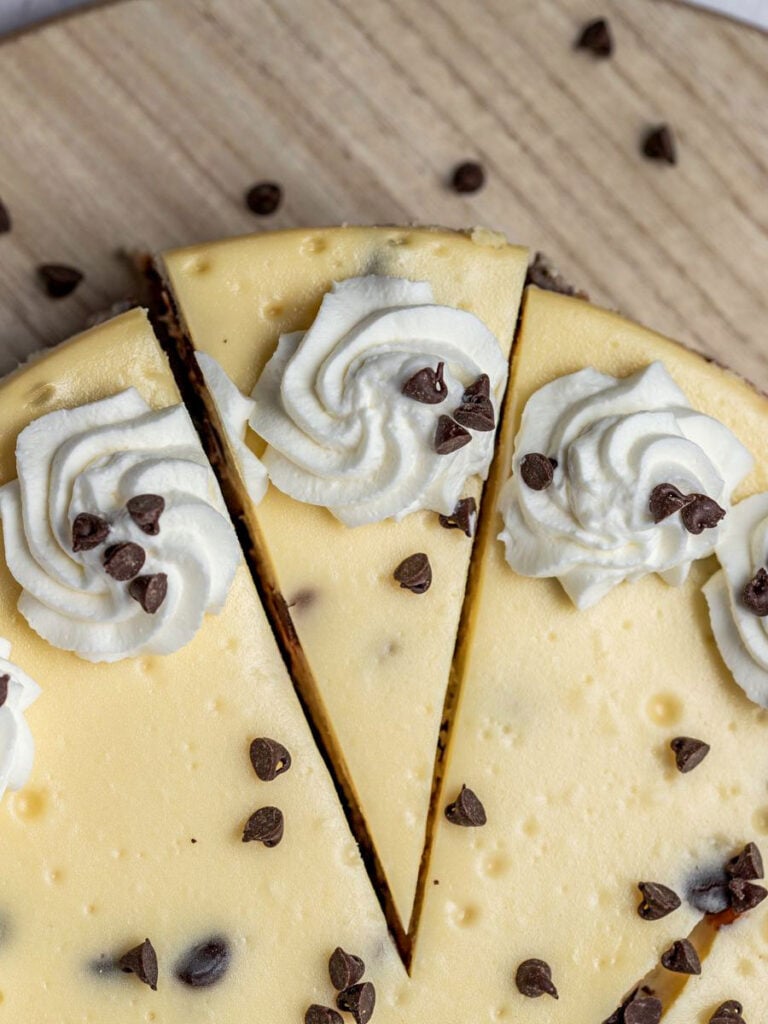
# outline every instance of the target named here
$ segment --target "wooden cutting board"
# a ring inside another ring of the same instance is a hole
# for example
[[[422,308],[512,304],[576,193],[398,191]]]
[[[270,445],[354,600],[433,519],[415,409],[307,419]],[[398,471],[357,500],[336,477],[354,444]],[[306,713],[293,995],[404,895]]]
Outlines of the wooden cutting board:
[[[160,248],[257,229],[342,222],[429,222],[457,226],[487,224],[548,253],[572,280],[606,303],[727,363],[768,390],[768,36],[675,3],[657,0],[406,0],[128,0],[71,17],[0,44],[0,194],[12,213],[15,229],[0,240],[0,373],[30,351],[79,330],[89,315],[133,290],[123,250]],[[72,297],[54,302],[42,295],[34,269],[42,261],[72,262],[86,271],[86,282]],[[597,12],[609,15],[616,38],[616,56],[603,62],[572,48],[579,26]],[[639,140],[648,125],[667,120],[679,136],[678,167],[650,163],[639,155]],[[245,209],[241,198],[248,184],[266,177],[283,183],[286,201],[276,216],[258,219]],[[456,162],[479,157],[488,169],[488,186],[474,197],[459,197],[445,183]]]

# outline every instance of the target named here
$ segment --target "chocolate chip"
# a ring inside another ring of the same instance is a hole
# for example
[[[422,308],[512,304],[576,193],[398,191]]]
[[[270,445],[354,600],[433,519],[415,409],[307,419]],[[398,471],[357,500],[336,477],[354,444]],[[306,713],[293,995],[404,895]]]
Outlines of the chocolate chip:
[[[743,604],[755,615],[761,617],[768,616],[768,573],[765,568],[760,568],[752,579],[746,585],[743,592]]]
[[[693,500],[693,496],[684,494],[675,486],[670,483],[661,483],[653,488],[649,501],[649,508],[653,521],[657,524],[672,515],[680,511]]]
[[[168,578],[164,572],[139,576],[132,580],[127,588],[131,597],[138,602],[146,613],[153,614],[157,612],[167,596]]]
[[[72,550],[75,552],[91,550],[103,543],[110,531],[110,524],[102,517],[89,513],[80,513],[75,517],[72,527]]]
[[[231,959],[231,951],[226,938],[215,936],[190,948],[184,954],[176,968],[176,977],[185,984],[194,988],[210,987],[220,981],[228,971]]]
[[[151,942],[147,937],[143,943],[130,950],[118,959],[117,963],[122,972],[135,974],[140,981],[148,985],[153,991],[157,991],[158,971],[157,955]]]
[[[638,913],[644,920],[653,921],[663,918],[681,906],[681,900],[674,891],[661,883],[647,882],[641,882],[638,886],[641,892],[643,899],[638,908]]]
[[[450,454],[463,447],[471,441],[471,433],[446,415],[441,415],[438,420],[434,441],[434,447],[436,452],[441,455]]]
[[[274,182],[264,181],[253,185],[246,193],[246,205],[253,213],[259,216],[266,216],[275,212],[281,204],[282,198],[282,189],[280,185]]]
[[[482,803],[473,791],[463,784],[457,800],[445,807],[445,817],[452,824],[464,827],[480,827],[485,825],[487,820],[486,813]]]
[[[465,161],[455,167],[451,180],[452,187],[457,193],[470,194],[479,191],[485,183],[485,171],[483,165],[475,161]]]
[[[415,594],[424,594],[432,584],[432,571],[428,556],[424,553],[415,553],[402,561],[394,571],[394,578],[400,585],[401,589],[406,589]]]
[[[262,843],[266,848],[273,848],[281,842],[284,832],[284,819],[283,814],[277,807],[267,806],[261,808],[252,814],[245,826],[242,839],[243,843],[254,841]]]
[[[103,562],[104,568],[108,575],[119,581],[127,581],[133,579],[140,571],[144,564],[146,557],[144,549],[139,545],[132,542],[124,542],[108,547],[105,552]]]
[[[493,405],[490,399],[482,399],[468,404],[461,404],[453,413],[454,419],[463,426],[475,431],[492,431],[495,426],[495,415]]]
[[[553,480],[555,466],[552,460],[540,453],[528,453],[522,459],[519,466],[521,478],[526,485],[533,490],[540,491],[549,487]]]
[[[689,496],[693,499],[682,509],[681,516],[684,526],[691,534],[698,535],[702,533],[704,529],[708,529],[716,527],[726,514],[725,510],[709,497],[700,493]]]
[[[12,224],[10,214],[5,204],[0,200],[0,234],[10,232]]]
[[[725,866],[726,874],[732,878],[738,878],[750,881],[764,878],[764,867],[762,857],[759,849],[754,842],[749,842],[741,852],[730,859]]]
[[[357,1024],[367,1024],[373,1015],[376,998],[375,989],[372,983],[366,982],[349,987],[338,994],[337,1005],[340,1010],[351,1013]]]
[[[639,996],[626,1006],[624,1010],[623,1024],[660,1024],[663,1008],[661,1001],[653,996]]]
[[[464,391],[462,397],[462,404],[470,404],[490,398],[490,379],[488,375],[483,373],[470,385]]]
[[[477,513],[477,504],[474,497],[468,497],[459,500],[452,514],[448,516],[439,515],[439,522],[441,527],[449,529],[458,528],[468,537],[473,537]]]
[[[611,56],[613,52],[613,42],[612,33],[607,19],[601,17],[588,22],[582,30],[576,42],[576,48],[587,50],[597,57],[606,58]]]
[[[338,992],[347,989],[359,982],[365,973],[365,966],[362,959],[352,954],[347,953],[340,947],[336,947],[329,960],[329,972],[332,985]]]
[[[764,887],[756,885],[749,881],[741,878],[732,878],[728,885],[728,890],[731,909],[737,914],[743,914],[755,908],[768,896],[768,892]]]
[[[306,1024],[343,1024],[343,1018],[334,1009],[317,1004],[312,1004],[306,1011],[304,1020]]]
[[[290,754],[286,748],[277,741],[265,737],[261,737],[253,740],[250,746],[250,759],[255,772],[261,781],[270,782],[290,769],[292,763]]]
[[[661,963],[664,968],[672,972],[693,975],[701,975],[701,964],[696,950],[688,939],[682,939],[675,942],[661,957]]]
[[[745,1024],[742,1016],[743,1010],[742,1004],[735,1000],[727,1000],[717,1008],[709,1020],[709,1024]]]
[[[667,162],[671,165],[675,165],[677,161],[676,144],[671,130],[668,125],[663,124],[653,128],[647,132],[643,141],[642,151],[645,156],[652,160]]]
[[[142,494],[131,498],[126,505],[127,510],[131,518],[144,533],[155,537],[159,532],[159,520],[165,508],[165,501],[161,496],[153,494]]]
[[[84,277],[83,273],[77,269],[69,266],[57,264],[43,264],[38,267],[38,274],[49,297],[58,299],[65,297],[72,293]]]
[[[709,745],[703,741],[689,737],[677,737],[671,741],[670,746],[675,755],[676,767],[682,773],[688,773],[698,766],[704,759],[711,749]]]
[[[8,674],[0,675],[0,707],[2,707],[6,702],[8,696],[10,680],[10,676]]]
[[[414,374],[402,385],[402,394],[415,401],[426,404],[438,404],[444,401],[448,393],[444,378],[444,362],[439,362],[436,369],[425,367]]]
[[[589,296],[585,291],[577,289],[562,276],[547,257],[541,252],[537,252],[527,271],[526,278],[526,285],[533,285],[544,290],[588,300]]]
[[[534,998],[547,994],[556,999],[559,998],[556,988],[552,981],[550,965],[539,959],[528,959],[520,964],[517,970],[515,979],[517,988],[521,994],[527,997]]]

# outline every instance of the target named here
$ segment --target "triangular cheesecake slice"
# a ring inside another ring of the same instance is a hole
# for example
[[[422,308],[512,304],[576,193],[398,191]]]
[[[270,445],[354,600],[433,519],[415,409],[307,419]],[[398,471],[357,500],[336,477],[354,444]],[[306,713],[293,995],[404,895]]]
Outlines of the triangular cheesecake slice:
[[[415,228],[336,228],[286,232],[194,247],[165,254],[162,268],[173,294],[183,330],[197,352],[214,359],[240,392],[257,400],[246,441],[255,456],[271,441],[264,461],[274,481],[263,498],[256,465],[231,430],[224,469],[248,526],[268,602],[303,696],[353,808],[362,817],[404,934],[410,918],[423,844],[436,747],[468,572],[481,480],[469,470],[459,520],[441,522],[436,511],[423,510],[428,477],[432,510],[446,497],[429,473],[464,465],[467,452],[490,453],[526,266],[526,254],[490,232],[461,233]],[[475,389],[461,411],[462,386],[440,383],[460,355],[474,371],[462,383],[482,390],[483,346],[495,347],[490,399]],[[207,416],[222,429],[239,400],[209,358],[202,360],[212,389],[220,394],[218,414],[209,394]],[[375,384],[369,359],[352,410],[345,406],[344,389],[373,349],[380,361]],[[436,419],[426,435],[410,428],[410,415]],[[386,450],[379,479],[366,476],[366,466],[378,458],[380,447]],[[336,470],[333,483],[322,475],[327,464]],[[432,462],[413,486],[427,454]],[[257,482],[248,499],[245,475]],[[277,414],[272,399],[279,392],[283,405]]]

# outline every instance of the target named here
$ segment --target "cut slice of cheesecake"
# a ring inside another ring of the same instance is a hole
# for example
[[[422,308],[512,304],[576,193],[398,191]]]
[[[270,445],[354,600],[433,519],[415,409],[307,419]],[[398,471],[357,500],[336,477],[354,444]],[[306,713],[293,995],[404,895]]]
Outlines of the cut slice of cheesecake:
[[[248,571],[238,553],[227,598],[219,612],[208,612],[192,641],[169,655],[141,654],[94,664],[39,638],[19,610],[20,588],[10,569],[22,545],[4,519],[0,526],[0,634],[10,642],[12,662],[41,686],[41,695],[24,714],[37,746],[31,777],[23,788],[0,799],[0,1016],[12,1021],[190,1022],[259,1020],[295,1024],[312,1004],[333,1004],[335,996],[327,971],[328,958],[337,945],[361,957],[378,994],[383,1019],[402,1020],[393,1008],[406,979],[331,783],[293,692]],[[94,515],[113,497],[114,470],[123,467],[122,484],[156,482],[166,473],[165,509],[157,522],[146,501],[132,506],[150,557],[155,545],[169,560],[167,602],[188,568],[197,589],[201,561],[185,537],[204,549],[209,539],[195,532],[207,482],[210,499],[206,525],[223,505],[162,353],[142,312],[134,310],[43,355],[0,383],[0,485],[15,487],[17,439],[36,420],[33,456],[58,445],[47,476],[31,476],[34,461],[21,464],[28,513],[42,497],[47,513],[24,524],[27,541],[46,523],[55,528],[61,497],[98,498],[100,508],[65,508]],[[158,426],[142,466],[128,465],[137,434],[124,422],[116,437],[104,414],[126,395],[142,426]],[[60,534],[59,554],[41,546],[34,554],[61,585],[61,560],[71,539],[87,546],[98,537],[93,529]],[[84,645],[100,619],[77,618],[88,595],[72,584],[72,646]],[[114,602],[122,619],[153,614],[146,587],[132,603]],[[193,476],[205,484],[195,500],[181,501],[185,480],[179,436]],[[94,546],[115,571],[126,560]],[[215,558],[238,547],[228,532]],[[111,519],[113,542],[128,523]],[[66,478],[74,460],[82,459],[76,480]],[[185,510],[180,533],[172,525],[178,508]],[[216,529],[232,530],[224,513]],[[156,979],[148,939],[159,963]],[[113,614],[99,604],[101,622]]]
[[[509,475],[516,437],[527,400],[544,385],[589,367],[621,379],[659,360],[696,409],[721,421],[758,459],[736,494],[737,499],[768,487],[768,461],[765,444],[768,402],[740,379],[660,336],[581,301],[531,288],[526,293],[497,459],[488,485],[470,590],[471,609],[457,667],[460,698],[453,725],[414,959],[415,988],[440,992],[435,973],[457,980],[442,1009],[454,1019],[574,1022],[605,1021],[668,949],[691,933],[706,911],[722,910],[725,862],[752,840],[768,852],[765,781],[768,771],[768,713],[749,701],[730,675],[713,641],[702,586],[716,568],[714,557],[695,563],[686,583],[672,587],[655,574],[618,585],[587,610],[577,610],[557,579],[526,578],[509,568],[501,539],[500,493]],[[575,472],[574,463],[551,467],[559,449],[539,451],[526,472],[532,489],[547,486],[554,473]],[[722,929],[714,948],[738,962],[740,925]],[[641,899],[640,882],[672,889],[674,897],[654,887]],[[483,814],[462,790],[465,785],[480,802]],[[650,910],[637,911],[650,892]],[[613,501],[626,500],[617,483]],[[678,771],[676,755],[692,771]],[[610,443],[625,441],[618,428]]]
[[[372,840],[378,878],[393,900],[401,938],[409,923],[423,845],[436,748],[472,548],[462,529],[445,529],[434,511],[415,511],[398,523],[390,519],[349,528],[326,508],[293,499],[272,485],[261,503],[249,501],[234,443],[228,446],[224,469],[233,499],[247,521],[268,605],[289,654],[300,691],[340,777],[358,823]],[[418,228],[336,228],[278,233],[189,248],[165,254],[162,268],[172,291],[183,330],[197,351],[215,359],[241,392],[249,396],[282,336],[309,328],[334,285],[356,277],[426,282],[436,303],[472,313],[494,334],[505,357],[510,350],[526,268],[526,253],[486,230],[469,234]],[[399,565],[412,554],[427,555],[433,580],[427,593],[408,592],[392,576]],[[262,455],[264,441],[250,429],[246,440],[255,455]],[[209,394],[207,416],[222,429],[227,410],[219,417]],[[480,480],[472,479],[463,495],[480,501]],[[470,345],[470,337],[457,336],[455,345]]]

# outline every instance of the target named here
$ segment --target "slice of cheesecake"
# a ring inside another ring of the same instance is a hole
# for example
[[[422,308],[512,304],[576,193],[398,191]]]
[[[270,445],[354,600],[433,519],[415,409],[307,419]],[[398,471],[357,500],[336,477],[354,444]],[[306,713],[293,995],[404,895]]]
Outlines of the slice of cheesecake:
[[[534,393],[555,380],[560,393],[526,412],[529,433],[555,415],[554,401],[574,401],[574,419],[592,416],[601,403],[614,415],[599,389],[630,387],[623,379],[659,361],[695,409],[721,422],[735,437],[688,411],[678,414],[700,440],[702,457],[738,465],[740,477],[748,464],[742,445],[758,460],[735,494],[737,500],[768,486],[765,442],[768,402],[743,381],[682,347],[585,302],[530,288],[527,293],[513,364],[500,448],[487,492],[470,591],[471,613],[457,668],[460,690],[424,897],[414,965],[415,987],[440,992],[436,974],[456,980],[442,1008],[452,1019],[580,1022],[607,1020],[665,953],[673,975],[697,990],[685,941],[705,914],[729,906],[725,863],[753,840],[768,852],[765,781],[768,771],[768,712],[752,703],[732,678],[713,640],[702,586],[717,568],[714,557],[695,562],[686,580],[675,587],[636,565],[625,572],[641,579],[608,585],[597,553],[591,572],[565,578],[574,601],[556,578],[527,578],[510,569],[499,533],[511,465],[534,497],[558,490],[566,473],[586,519],[602,479],[593,466],[578,494],[575,481],[596,449],[603,458],[635,460],[644,472],[643,445],[613,417],[608,432],[585,428],[585,447],[567,449],[570,425],[553,434],[553,447],[532,452],[514,449],[524,410]],[[539,552],[552,563],[541,576],[559,574],[567,514],[553,502],[540,515],[554,539]],[[636,504],[645,526],[650,498],[617,481],[598,525],[617,529],[621,502]],[[713,948],[728,961],[739,963],[740,938],[751,926],[722,927]],[[676,388],[657,367],[637,385]],[[532,515],[504,535],[509,547],[520,543]],[[578,610],[581,583],[605,595]],[[661,466],[671,475],[678,449],[665,441]],[[745,948],[744,955],[765,984],[765,965]],[[738,999],[737,977],[721,995]],[[580,392],[585,380],[594,396],[584,401]],[[677,439],[691,459],[692,441]]]
[[[0,1015],[10,1021],[215,1022],[258,1020],[287,1024],[302,1020],[309,1004],[334,1004],[327,959],[337,945],[363,958],[386,1018],[406,981],[352,837],[289,681],[213,479],[166,362],[143,313],[135,310],[43,355],[0,383],[0,632],[11,644],[13,663],[42,688],[24,716],[37,746],[31,776],[25,786],[0,798]],[[167,642],[216,573],[226,576],[221,609],[210,603],[192,640],[170,654],[151,654],[152,647]],[[58,630],[59,647],[42,639],[25,620],[35,615],[9,565],[51,613],[41,621]],[[63,642],[89,657],[107,658],[105,626],[119,621],[124,629],[109,636],[140,651],[115,660],[88,660],[60,647]],[[129,516],[107,510],[162,482],[164,508],[146,500],[126,505]],[[144,584],[136,579],[130,544],[145,549]],[[70,632],[59,629],[68,612],[57,599],[64,586],[70,589]],[[18,532],[13,510],[20,498],[26,514]],[[11,687],[24,679],[0,660]],[[165,598],[160,602],[157,578],[167,575]]]
[[[333,515],[327,507],[350,497],[359,466],[333,492],[320,481],[296,500],[296,468],[270,451],[265,458],[277,483],[249,498],[243,476],[259,472],[252,459],[245,463],[231,430],[224,471],[249,530],[268,605],[289,654],[300,691],[340,777],[357,822],[370,837],[380,885],[394,899],[394,926],[401,938],[409,923],[423,845],[436,749],[472,549],[473,505],[465,503],[458,529],[441,523],[436,511],[413,511],[397,522],[387,516],[408,508],[390,501],[410,463],[422,459],[419,447],[392,456],[397,485],[376,490],[374,501],[364,488]],[[257,410],[269,407],[270,389],[279,390],[286,359],[297,350],[298,332],[343,323],[354,346],[364,328],[346,323],[351,307],[370,333],[395,330],[410,340],[429,335],[413,306],[437,305],[451,324],[445,343],[472,354],[477,334],[494,334],[502,360],[510,352],[527,256],[491,232],[460,233],[416,228],[336,228],[284,232],[189,248],[165,254],[162,269],[170,285],[185,334],[204,357],[210,386],[222,386],[211,356],[241,392],[250,395],[282,337],[280,352],[254,394]],[[401,428],[401,407],[387,398],[387,377],[361,401],[370,414],[382,417],[360,462]],[[296,402],[296,418],[315,417],[318,435],[329,418],[316,409],[321,385],[305,391],[305,378],[296,372],[284,400]],[[245,438],[254,455],[262,456],[265,438],[293,436],[295,424],[276,423],[265,413]],[[230,402],[221,396],[218,413],[210,393],[206,414],[224,436]],[[326,368],[318,361],[316,373],[327,371],[322,401],[333,402],[335,363],[329,358]],[[370,327],[382,288],[391,315]],[[482,486],[474,476],[460,495],[479,504]],[[442,350],[436,347],[430,365],[413,365],[412,372],[436,373]],[[345,441],[327,430],[327,454]],[[445,407],[421,404],[419,412],[435,416]],[[355,370],[351,363],[343,369],[342,384]],[[305,464],[319,457],[307,446]],[[482,434],[487,448],[492,442],[492,431]]]

